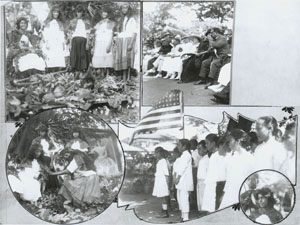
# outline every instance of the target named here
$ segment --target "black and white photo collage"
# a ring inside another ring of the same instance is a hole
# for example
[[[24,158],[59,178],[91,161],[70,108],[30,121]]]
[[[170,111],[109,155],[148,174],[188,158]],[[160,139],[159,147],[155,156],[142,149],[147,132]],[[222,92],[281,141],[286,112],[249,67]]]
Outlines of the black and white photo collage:
[[[9,0],[0,2],[1,11],[0,138],[2,147],[0,151],[0,224],[101,224],[109,225],[170,224],[246,225],[257,224],[279,224],[298,225],[300,220],[298,199],[300,195],[297,153],[299,128],[298,124],[300,72],[299,68],[300,46],[296,41],[299,36],[300,4],[294,0],[195,0],[150,0],[91,0],[36,0]]]

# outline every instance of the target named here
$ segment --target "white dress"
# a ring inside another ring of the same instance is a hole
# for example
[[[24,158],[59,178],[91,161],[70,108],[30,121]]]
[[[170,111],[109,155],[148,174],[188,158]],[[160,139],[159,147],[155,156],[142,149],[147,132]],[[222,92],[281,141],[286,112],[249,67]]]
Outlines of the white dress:
[[[224,196],[220,206],[220,209],[224,208],[239,202],[239,191],[243,182],[254,170],[253,159],[253,155],[252,155],[244,149],[241,149],[241,152],[236,152],[228,157],[226,173],[226,183],[224,189]]]
[[[179,44],[172,48],[171,52],[169,54],[172,56],[166,56],[164,59],[162,67],[162,70],[165,71],[170,72],[168,73],[176,72],[180,75],[182,71],[182,62],[183,64],[181,57],[180,57],[183,51],[183,49],[181,45]],[[175,57],[170,57],[173,56]]]
[[[162,197],[169,196],[169,190],[166,178],[166,176],[169,176],[169,172],[167,163],[166,159],[161,159],[157,162],[156,167],[155,180],[154,184],[153,193],[152,195],[158,197]]]
[[[22,199],[26,201],[37,201],[41,196],[41,185],[37,178],[39,176],[40,172],[40,167],[36,159],[35,161],[35,158],[32,162],[31,167],[27,167],[19,172],[17,177],[13,175],[8,175],[8,177],[9,183],[13,192],[15,192],[19,193]]]
[[[46,64],[48,68],[57,67],[64,67],[66,66],[65,61],[65,57],[67,54],[67,52],[65,48],[65,40],[64,33],[60,28],[58,23],[57,20],[53,19],[44,30],[43,33],[44,40],[43,51],[46,57]]]
[[[94,68],[112,68],[113,64],[112,45],[111,45],[113,33],[113,22],[112,22],[108,20],[101,20],[95,27],[96,30],[95,35],[95,41],[94,54],[92,59],[92,63]],[[107,53],[107,49],[111,50],[109,51],[111,52]]]

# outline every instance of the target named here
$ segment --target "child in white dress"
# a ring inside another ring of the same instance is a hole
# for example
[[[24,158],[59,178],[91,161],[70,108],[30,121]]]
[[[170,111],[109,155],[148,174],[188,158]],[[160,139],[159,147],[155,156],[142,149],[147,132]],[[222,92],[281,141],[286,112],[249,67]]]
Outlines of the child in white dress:
[[[162,207],[162,214],[157,217],[159,218],[165,218],[169,217],[168,210],[168,204],[170,192],[169,189],[169,171],[165,153],[163,152],[166,151],[161,148],[162,147],[157,147],[155,150],[155,154],[158,161],[156,165],[156,169],[154,186],[152,195],[156,197],[161,199]]]

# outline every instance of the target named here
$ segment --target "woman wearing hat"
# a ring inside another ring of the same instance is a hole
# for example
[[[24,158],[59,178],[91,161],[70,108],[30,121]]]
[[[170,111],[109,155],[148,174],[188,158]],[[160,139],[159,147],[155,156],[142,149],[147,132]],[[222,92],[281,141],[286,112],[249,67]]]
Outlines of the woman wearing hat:
[[[34,35],[30,33],[27,29],[29,22],[25,17],[19,17],[16,23],[16,29],[11,32],[8,45],[7,67],[10,69],[14,68],[16,72],[20,75],[30,75],[34,70],[41,71],[45,71],[45,63],[42,57],[41,58],[41,53],[39,49],[39,42]]]
[[[181,45],[180,44],[181,39],[177,35],[172,41],[173,47],[170,53],[167,54],[167,57],[165,57],[162,67],[162,71],[166,71],[167,72],[167,76],[163,78],[178,79],[179,79],[181,75],[182,69],[182,61],[181,56],[183,52],[183,49]]]
[[[78,5],[76,8],[76,18],[70,21],[70,26],[69,24],[68,30],[70,31],[69,36],[71,43],[70,62],[70,66],[71,70],[82,71],[88,70],[87,69],[89,65],[89,53],[88,55],[89,44],[88,40],[89,40],[90,25],[90,21],[85,18],[84,15],[84,9],[82,5]]]
[[[65,61],[66,51],[66,46],[65,33],[63,17],[62,13],[57,5],[52,7],[48,16],[44,23],[43,30],[43,40],[44,44],[43,47],[43,51],[46,57],[47,70],[57,69],[66,67]]]
[[[134,69],[135,50],[137,34],[138,27],[137,23],[132,14],[132,10],[128,3],[122,3],[121,9],[122,17],[122,22],[116,37],[114,39],[113,51],[114,63],[114,69],[117,71],[122,71],[123,75],[123,80],[125,81],[130,80],[130,71],[133,67]]]
[[[256,204],[259,208],[250,214],[250,218],[254,220],[256,222],[266,224],[272,224],[280,222],[283,218],[283,217],[280,212],[275,209],[274,206],[276,203],[276,201],[273,195],[273,192],[268,188],[262,188],[258,190],[257,190],[255,194],[254,195],[254,199],[256,200]]]
[[[111,71],[110,70],[113,66],[112,44],[113,35],[113,31],[115,24],[110,18],[109,19],[111,13],[109,9],[103,9],[101,13],[101,17],[102,19],[98,22],[94,28],[95,30],[95,43],[94,47],[93,52],[92,64],[94,68],[100,68],[103,75],[106,71],[106,75],[109,75]]]

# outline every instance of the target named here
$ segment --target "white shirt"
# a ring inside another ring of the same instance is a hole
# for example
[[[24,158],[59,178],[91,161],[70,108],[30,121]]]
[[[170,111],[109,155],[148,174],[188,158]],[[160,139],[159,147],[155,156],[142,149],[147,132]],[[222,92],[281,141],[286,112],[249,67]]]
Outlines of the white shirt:
[[[184,151],[181,156],[179,160],[178,167],[176,166],[177,173],[180,177],[181,175],[179,182],[176,186],[177,189],[180,190],[189,191],[193,191],[194,188],[193,183],[192,164],[192,158],[191,154],[187,151]]]
[[[82,19],[78,19],[77,21],[76,28],[73,34],[73,37],[82,37],[86,38],[87,36],[86,28],[84,23]]]
[[[225,181],[226,179],[226,165],[227,165],[225,156],[220,155],[218,151],[214,153],[213,153],[209,159],[209,164],[205,181],[206,185],[208,183],[221,181]]]
[[[254,155],[255,165],[255,170],[270,169],[281,171],[283,163],[287,156],[287,150],[285,149],[283,144],[277,141],[276,141],[274,137],[271,137],[268,141],[261,144],[256,147]]]
[[[201,157],[200,156],[198,153],[198,152],[197,148],[196,150],[193,150],[192,153],[193,163],[193,167],[198,167],[198,164]]]
[[[206,177],[207,176],[207,172],[209,164],[209,159],[208,155],[204,155],[206,156],[201,157],[198,164],[197,177],[197,179],[203,179],[203,181]]]

